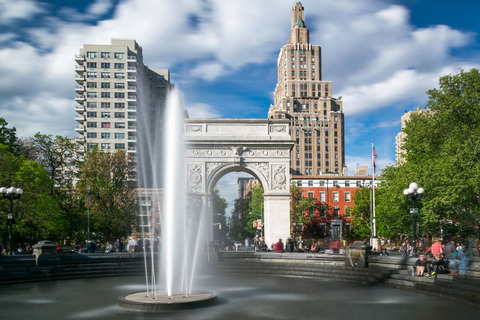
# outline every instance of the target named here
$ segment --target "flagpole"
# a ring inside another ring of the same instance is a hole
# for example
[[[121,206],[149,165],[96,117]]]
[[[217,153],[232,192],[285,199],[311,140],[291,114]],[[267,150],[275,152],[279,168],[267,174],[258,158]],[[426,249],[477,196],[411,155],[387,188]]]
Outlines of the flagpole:
[[[375,157],[374,142],[372,139],[372,184],[373,202],[373,206],[372,204],[373,212],[373,237],[375,238],[377,237],[376,232],[376,223],[375,204]]]

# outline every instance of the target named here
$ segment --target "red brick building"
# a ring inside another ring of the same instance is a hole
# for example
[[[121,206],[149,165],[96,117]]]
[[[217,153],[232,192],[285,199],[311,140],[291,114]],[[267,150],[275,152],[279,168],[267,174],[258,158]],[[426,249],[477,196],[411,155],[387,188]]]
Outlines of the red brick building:
[[[291,181],[297,185],[302,190],[304,198],[311,198],[315,199],[314,217],[311,229],[309,232],[311,237],[318,238],[344,239],[350,230],[351,222],[351,213],[354,206],[354,198],[356,190],[365,187],[371,187],[372,183],[372,177],[365,176],[361,177],[357,176],[324,176],[320,177],[298,176],[292,176]],[[375,180],[375,186],[378,186],[378,180]]]

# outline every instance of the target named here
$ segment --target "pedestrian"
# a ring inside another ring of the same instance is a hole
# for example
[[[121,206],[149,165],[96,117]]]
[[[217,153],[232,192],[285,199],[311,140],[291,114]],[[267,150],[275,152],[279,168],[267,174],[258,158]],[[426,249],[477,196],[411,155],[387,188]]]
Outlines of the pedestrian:
[[[427,267],[428,262],[429,263],[424,254],[420,254],[419,259],[416,261],[415,266],[416,275],[419,276],[423,276],[424,273]]]
[[[122,242],[118,237],[114,245],[116,252],[122,252],[123,250],[123,244]]]
[[[95,253],[97,249],[97,246],[95,241],[91,240],[91,241],[87,243],[86,248],[86,253]]]
[[[246,237],[245,240],[245,251],[248,252],[249,252],[250,241],[248,237]]]

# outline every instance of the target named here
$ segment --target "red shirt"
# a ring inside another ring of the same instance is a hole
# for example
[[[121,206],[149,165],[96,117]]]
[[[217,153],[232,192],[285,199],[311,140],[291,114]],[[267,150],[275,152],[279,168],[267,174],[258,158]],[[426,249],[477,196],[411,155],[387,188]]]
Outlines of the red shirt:
[[[276,252],[280,252],[285,249],[284,248],[283,242],[278,242],[274,244],[274,249]]]
[[[441,242],[438,242],[434,243],[431,247],[431,251],[433,256],[435,257],[437,255],[442,253],[442,246]]]

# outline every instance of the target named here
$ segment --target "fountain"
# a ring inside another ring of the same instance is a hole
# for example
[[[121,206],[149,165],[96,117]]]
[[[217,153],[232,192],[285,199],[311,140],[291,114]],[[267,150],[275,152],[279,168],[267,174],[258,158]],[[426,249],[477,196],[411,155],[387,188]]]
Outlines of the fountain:
[[[146,111],[144,107],[139,113],[139,122],[137,133],[140,142],[137,160],[137,168],[139,187],[153,190],[152,197],[154,201],[160,200],[163,192],[163,203],[162,212],[158,218],[161,220],[161,245],[151,245],[149,256],[145,252],[144,258],[146,278],[146,291],[129,294],[120,302],[123,307],[144,311],[158,311],[168,309],[177,309],[190,308],[208,305],[215,301],[216,295],[210,292],[198,291],[193,289],[198,262],[199,245],[207,235],[205,207],[202,203],[198,205],[191,205],[190,201],[186,201],[185,182],[184,147],[183,133],[184,127],[184,110],[180,93],[175,89],[171,89],[167,97],[165,113],[162,118],[162,108]],[[146,234],[153,235],[152,225],[148,222],[148,230],[141,229],[144,240]],[[141,225],[145,225],[145,213],[140,206]],[[161,119],[164,119],[164,132],[161,131]]]

